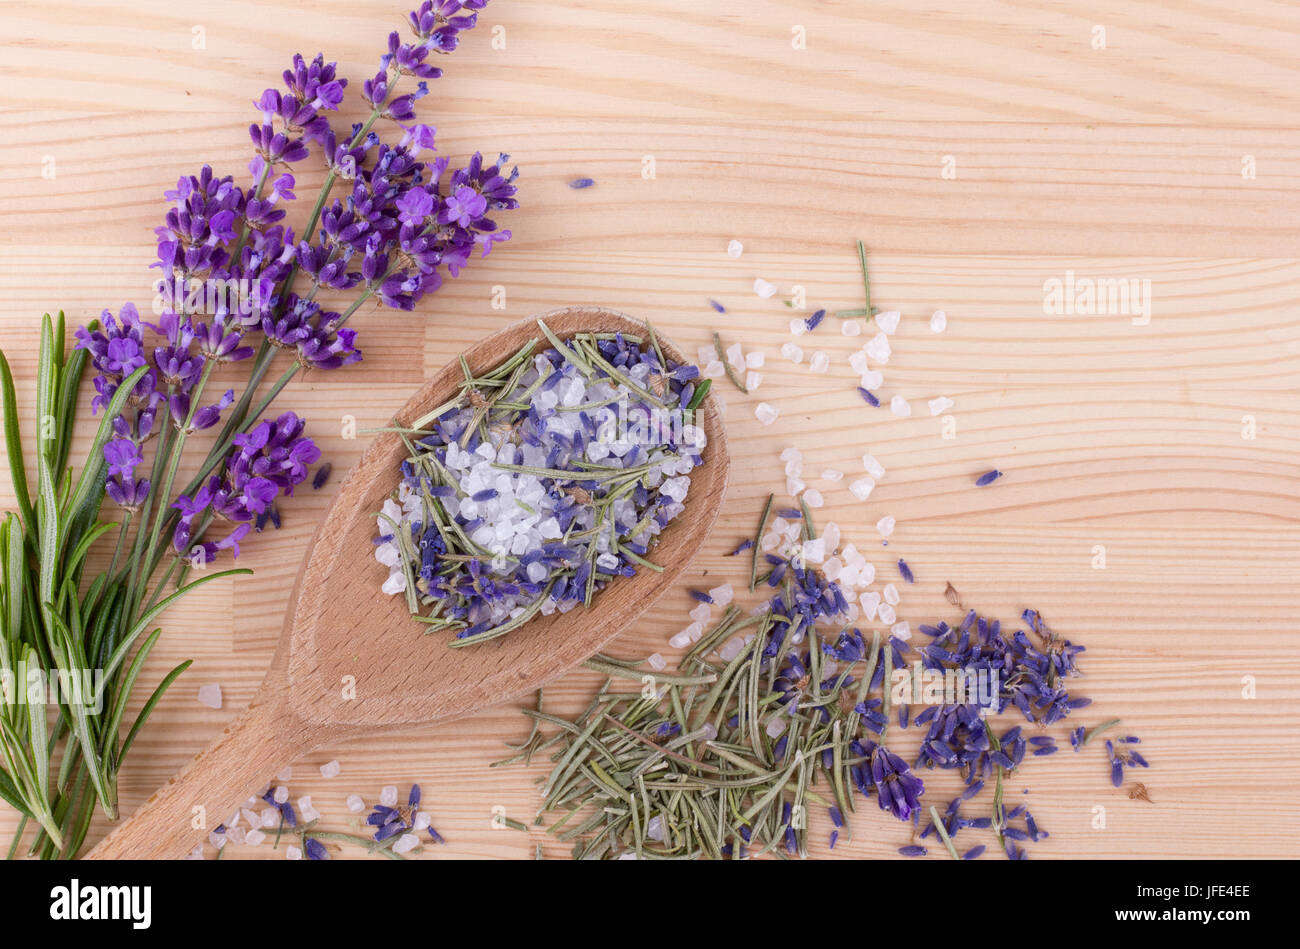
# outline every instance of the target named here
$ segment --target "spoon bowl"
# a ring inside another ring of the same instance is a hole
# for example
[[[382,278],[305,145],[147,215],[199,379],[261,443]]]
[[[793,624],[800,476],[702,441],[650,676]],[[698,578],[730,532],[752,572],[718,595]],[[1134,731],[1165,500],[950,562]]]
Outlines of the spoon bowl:
[[[534,618],[505,636],[465,648],[449,648],[450,633],[427,633],[410,616],[405,598],[379,592],[387,570],[374,560],[375,514],[396,487],[398,467],[409,453],[397,431],[378,435],[343,482],[327,516],[318,527],[298,577],[278,645],[266,678],[249,707],[207,748],[89,854],[91,858],[180,858],[269,778],[297,757],[344,738],[447,721],[527,694],[576,666],[618,635],[678,579],[713,526],[725,495],[729,469],[726,435],[713,399],[705,398],[694,419],[708,437],[702,464],[693,470],[684,510],[663,529],[649,555],[664,571],[639,570],[633,577],[617,578],[596,594],[591,606]],[[543,314],[541,318],[560,339],[584,332],[615,332],[644,337],[645,324],[610,309],[576,305]],[[507,327],[476,344],[463,355],[473,374],[490,371],[532,339],[548,344],[534,318]],[[424,385],[393,418],[401,428],[457,395],[464,375],[455,361]],[[658,337],[666,358],[688,362],[667,339]]]

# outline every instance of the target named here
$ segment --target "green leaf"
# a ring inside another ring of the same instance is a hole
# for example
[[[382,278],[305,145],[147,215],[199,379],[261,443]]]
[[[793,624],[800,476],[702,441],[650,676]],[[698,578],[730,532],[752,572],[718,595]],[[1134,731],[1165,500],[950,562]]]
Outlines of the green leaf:
[[[33,817],[19,790],[5,769],[0,769],[0,799],[2,799],[20,813],[29,818]]]
[[[102,755],[108,748],[115,746],[117,732],[129,700],[130,694],[148,656],[161,634],[161,628],[156,628],[143,642],[124,671],[119,682],[115,683],[115,694],[111,709],[100,737],[100,751]]]
[[[49,799],[49,781],[50,765],[46,706],[42,703],[28,702],[29,735],[38,792],[44,801]],[[39,667],[36,651],[28,646],[24,655],[29,668]]]
[[[124,740],[117,758],[118,766],[125,757],[135,738],[144,725],[155,706],[162,697],[167,688],[192,664],[193,660],[185,660],[167,674],[145,703]]]
[[[12,483],[20,512],[27,530],[32,532],[35,528],[35,515],[31,504],[21,444],[21,435],[18,422],[16,397],[12,374],[4,354],[0,351],[0,391],[3,395],[3,430]]]

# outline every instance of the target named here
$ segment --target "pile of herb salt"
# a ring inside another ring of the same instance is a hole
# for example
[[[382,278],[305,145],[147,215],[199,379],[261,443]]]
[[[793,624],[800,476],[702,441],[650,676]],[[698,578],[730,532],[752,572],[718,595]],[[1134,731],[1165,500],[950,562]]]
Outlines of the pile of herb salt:
[[[646,338],[616,333],[583,333],[563,342],[540,320],[549,348],[533,340],[497,368],[477,377],[462,359],[461,394],[400,431],[410,453],[401,466],[401,483],[379,514],[375,557],[390,570],[382,591],[406,597],[412,613],[432,630],[454,631],[454,647],[481,642],[504,634],[534,617],[589,604],[594,594],[614,578],[632,576],[638,568],[661,570],[647,558],[660,532],[683,510],[692,471],[701,464],[707,437],[693,422],[694,412],[708,391],[707,381],[697,388],[698,368],[667,359],[648,325]]]

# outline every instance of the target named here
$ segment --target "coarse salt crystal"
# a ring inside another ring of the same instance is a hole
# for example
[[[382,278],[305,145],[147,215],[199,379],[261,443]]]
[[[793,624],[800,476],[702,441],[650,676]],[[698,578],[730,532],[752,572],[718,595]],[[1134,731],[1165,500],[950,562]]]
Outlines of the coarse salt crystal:
[[[842,471],[832,468],[827,468],[822,471],[820,476],[823,480],[831,482],[837,482],[842,479],[844,475]]]
[[[947,319],[946,312],[942,310],[936,310],[933,314],[930,321],[930,330],[934,333],[941,333],[945,330],[947,323]]]
[[[865,592],[860,595],[859,600],[862,611],[862,620],[869,623],[875,616],[881,601],[881,597],[879,593],[873,592]]]
[[[747,368],[753,369],[762,368],[765,363],[765,354],[759,350],[745,354],[745,363]]]
[[[843,562],[837,557],[831,557],[824,562],[822,571],[827,580],[834,581],[838,579],[843,569]]]
[[[855,480],[849,484],[849,489],[852,494],[857,500],[862,501],[867,500],[877,484],[871,477],[864,477]]]
[[[287,845],[285,852],[285,858],[288,860],[301,860],[303,855],[301,848],[294,845]]]
[[[746,389],[750,392],[757,390],[761,385],[763,378],[763,374],[752,370],[747,373],[745,383]]]
[[[866,471],[873,477],[878,479],[883,478],[886,472],[883,466],[871,453],[865,453],[862,457],[862,463]]]
[[[788,324],[791,335],[797,337],[805,334],[808,330],[806,323],[803,319],[793,318]]]
[[[896,617],[896,613],[894,607],[886,603],[881,603],[878,608],[878,616],[881,622],[885,624],[894,624]]]
[[[788,360],[797,364],[802,362],[804,353],[802,349],[794,343],[787,341],[782,345],[781,350],[782,355]]]
[[[895,416],[902,417],[908,417],[913,413],[909,402],[901,396],[896,395],[891,399],[890,406],[890,410]]]
[[[864,346],[865,353],[870,360],[882,364],[887,364],[892,353],[888,337],[885,333],[879,332]]]
[[[711,609],[710,604],[701,602],[689,612],[690,619],[697,623],[703,623],[708,621],[711,615]]]
[[[949,398],[940,396],[927,402],[932,416],[937,416],[953,406],[954,402]]]
[[[802,495],[805,502],[811,508],[821,508],[824,504],[824,499],[822,493],[815,488],[807,488]]]
[[[764,425],[770,425],[776,420],[779,415],[779,411],[768,403],[764,402],[760,402],[755,408],[755,415],[759,422]]]
[[[891,335],[897,330],[901,316],[900,311],[886,311],[875,314],[873,318],[881,331]]]
[[[338,776],[341,770],[340,762],[335,759],[320,766],[320,772],[323,778],[333,778]]]
[[[911,639],[912,635],[909,622],[907,621],[901,621],[891,626],[891,632],[894,637],[902,641],[907,641]]]
[[[815,373],[822,373],[828,370],[830,363],[830,357],[826,352],[819,350],[813,353],[809,363],[809,370]]]
[[[793,446],[788,446],[782,450],[779,456],[779,460],[789,463],[801,461],[803,456],[801,450]]]
[[[828,551],[834,551],[838,549],[841,537],[840,533],[840,529],[836,522],[832,521],[828,521],[822,532],[822,536],[826,543],[826,547]]]
[[[201,686],[198,690],[197,698],[200,703],[212,709],[220,709],[222,706],[222,691],[219,684],[209,684]]]
[[[853,372],[859,375],[865,374],[868,370],[868,365],[866,353],[861,350],[853,352],[849,358],[849,365]]]
[[[721,608],[725,607],[731,603],[734,598],[734,589],[731,583],[725,583],[708,591],[709,595],[713,598],[715,604]]]
[[[743,352],[743,348],[740,343],[734,343],[726,348],[725,354],[727,362],[734,368],[739,369],[743,369],[745,360]]]
[[[844,337],[856,337],[861,335],[862,331],[862,324],[857,320],[845,320],[841,327],[841,332]]]
[[[896,585],[890,582],[883,587],[884,600],[891,605],[898,605],[900,598]]]
[[[822,563],[825,558],[825,547],[823,538],[816,538],[805,541],[802,546],[802,552],[804,559],[808,562],[818,564]]]
[[[869,390],[873,390],[879,388],[883,383],[883,373],[877,370],[868,370],[860,374],[860,383],[862,387]]]
[[[775,716],[768,720],[765,730],[769,738],[775,739],[785,732],[788,723],[785,719],[779,716]]]
[[[879,520],[875,525],[878,532],[882,537],[887,537],[891,535],[896,525],[896,518],[890,515],[886,515]]]
[[[416,813],[413,822],[413,830],[418,831],[427,829],[431,824],[431,815],[424,811],[420,811]]]
[[[725,662],[729,662],[738,656],[744,647],[744,642],[740,636],[732,636],[718,648],[717,652],[720,658]]]
[[[709,378],[719,378],[725,374],[725,366],[720,360],[712,359],[706,363],[703,370],[703,374]]]
[[[393,852],[400,854],[409,852],[419,844],[419,839],[413,834],[408,833],[401,835],[392,847]]]
[[[739,240],[731,239],[727,246],[727,252],[728,256],[734,259],[740,257],[743,252],[743,245]]]
[[[398,788],[392,785],[388,785],[381,788],[380,799],[380,803],[386,806],[391,807],[396,806],[398,797]]]
[[[760,297],[764,299],[772,297],[777,291],[777,286],[762,278],[756,278],[754,285],[754,292]]]
[[[289,791],[288,787],[284,785],[276,787],[273,794],[273,800],[278,804],[283,804],[287,802],[289,797]]]
[[[257,846],[266,839],[266,835],[261,830],[253,829],[246,832],[244,840],[244,843],[253,846]]]
[[[363,798],[358,794],[353,793],[348,795],[346,799],[346,804],[350,812],[355,813],[360,813],[365,810],[365,806]]]
[[[688,645],[691,641],[689,633],[685,630],[673,635],[668,641],[669,646],[675,649],[679,649]]]
[[[277,825],[283,817],[282,813],[279,809],[268,807],[261,812],[259,819],[259,825],[262,827],[273,827]]]
[[[787,494],[791,497],[796,497],[805,490],[806,486],[805,482],[799,478],[795,477],[787,477],[786,484]]]

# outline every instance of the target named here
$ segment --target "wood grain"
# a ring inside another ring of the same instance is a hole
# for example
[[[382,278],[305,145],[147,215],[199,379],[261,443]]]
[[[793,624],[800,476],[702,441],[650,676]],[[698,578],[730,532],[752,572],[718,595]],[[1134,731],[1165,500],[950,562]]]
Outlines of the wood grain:
[[[508,151],[524,171],[513,242],[447,285],[419,314],[358,313],[364,364],[289,386],[280,404],[306,413],[340,473],[365,445],[339,436],[341,416],[375,427],[459,352],[512,320],[556,306],[589,301],[652,319],[691,353],[715,330],[767,355],[762,388],[747,397],[722,384],[735,467],[724,511],[682,588],[740,578],[725,551],[750,532],[765,494],[782,490],[781,447],[800,445],[812,473],[831,465],[856,476],[869,449],[889,471],[867,503],[811,478],[828,500],[817,521],[836,520],[888,579],[899,555],[917,571],[898,612],[914,625],[945,614],[944,583],[951,580],[968,604],[1009,620],[1029,605],[1086,646],[1087,724],[1118,714],[1149,751],[1151,805],[1110,788],[1101,749],[1033,761],[1024,771],[1025,798],[1052,837],[1034,848],[1039,856],[1286,856],[1277,824],[1300,780],[1300,668],[1291,613],[1300,578],[1300,172],[1296,169],[1300,10],[1287,3],[1136,2],[936,4],[821,2],[796,10],[778,3],[493,2],[427,100],[443,154]],[[128,298],[146,304],[160,192],[204,160],[235,174],[246,164],[249,104],[296,50],[324,50],[355,78],[373,70],[380,42],[402,10],[376,1],[314,3],[309,17],[273,3],[0,4],[0,333],[30,410],[37,314],[61,306],[78,322]],[[146,675],[196,659],[135,746],[120,791],[128,813],[234,719],[268,667],[298,561],[337,484],[286,504],[284,529],[247,545],[256,576],[202,589],[168,619]],[[434,857],[562,856],[543,833],[493,829],[493,807],[531,823],[541,767],[488,769],[526,729],[521,715],[502,707],[447,726],[353,740],[312,755],[290,781],[340,830],[350,825],[343,797],[418,780],[447,844]],[[832,371],[817,376],[779,356],[791,311],[779,303],[802,286],[809,308],[861,306],[853,239],[870,246],[874,303],[904,312],[881,394],[911,399],[911,419],[868,409],[855,395],[846,359],[855,346],[831,320],[799,345],[831,354]],[[1151,280],[1152,320],[1136,327],[1128,315],[1045,315],[1044,282],[1067,274]],[[613,649],[626,657],[664,652],[692,602],[672,592]],[[867,803],[836,855],[891,856],[908,835]],[[546,693],[554,710],[576,708],[600,677],[576,671]],[[955,439],[924,406],[939,394],[954,398]],[[199,684],[221,683],[227,702],[215,713],[193,699]],[[886,513],[900,522],[885,550],[871,525]],[[948,332],[933,336],[924,323],[936,307],[949,313]],[[229,849],[225,858],[279,858],[266,846]],[[782,410],[770,429],[753,418],[759,399]],[[753,296],[756,275],[780,286],[773,301]],[[973,476],[996,465],[1007,477],[976,490]],[[344,770],[327,781],[313,767],[334,757]],[[191,49],[192,26],[206,27],[206,50]],[[505,27],[506,49],[491,49],[490,27]],[[793,26],[806,27],[807,49],[791,49]],[[1094,805],[1107,807],[1107,829],[1092,829]],[[492,287],[506,288],[506,310],[492,310]],[[738,261],[723,252],[733,236],[747,247]],[[579,175],[597,179],[585,192],[564,187]],[[1242,698],[1242,677],[1253,676],[1258,698]],[[1097,25],[1106,27],[1106,49],[1090,45]],[[300,193],[320,179],[305,169]]]

